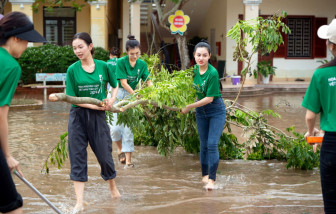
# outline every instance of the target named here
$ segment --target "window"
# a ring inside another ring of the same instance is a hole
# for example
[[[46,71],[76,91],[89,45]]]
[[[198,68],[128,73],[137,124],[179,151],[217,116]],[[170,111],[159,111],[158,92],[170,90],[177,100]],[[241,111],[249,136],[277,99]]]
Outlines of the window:
[[[44,35],[47,40],[48,41],[53,44],[60,45],[71,45],[72,39],[76,31],[76,13],[74,8],[69,8],[64,7],[60,8],[54,8],[50,9],[48,8],[44,8]]]
[[[327,24],[327,18],[323,18],[311,16],[289,16],[283,21],[287,24],[292,33],[287,35],[283,34],[284,44],[279,46],[278,50],[274,53],[274,57],[280,57],[292,59],[304,59],[321,58],[325,58],[327,52],[325,42],[325,40],[321,39],[317,36],[317,31],[320,26]]]
[[[287,57],[290,58],[294,57],[307,58],[305,57],[311,58],[312,56],[312,19],[310,18],[288,18],[288,26],[291,30],[291,34],[288,35],[287,46]]]

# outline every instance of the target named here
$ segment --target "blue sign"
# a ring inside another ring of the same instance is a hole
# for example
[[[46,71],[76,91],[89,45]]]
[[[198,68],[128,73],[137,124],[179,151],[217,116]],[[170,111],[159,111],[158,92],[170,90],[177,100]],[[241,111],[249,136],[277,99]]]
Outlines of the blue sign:
[[[66,73],[36,73],[36,81],[66,81]]]

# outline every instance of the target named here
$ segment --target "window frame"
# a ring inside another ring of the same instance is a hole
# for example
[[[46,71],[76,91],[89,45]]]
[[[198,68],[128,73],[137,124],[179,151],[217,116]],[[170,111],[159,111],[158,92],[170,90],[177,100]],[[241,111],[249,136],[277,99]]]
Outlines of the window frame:
[[[311,53],[310,51],[310,56],[288,56],[288,35],[285,36],[287,36],[286,43],[287,41],[286,48],[286,59],[313,59],[314,57],[314,22],[314,16],[306,16],[300,15],[302,16],[288,16],[287,19],[287,26],[288,24],[288,19],[310,19],[311,23],[311,29],[310,40],[311,40],[310,47]]]
[[[57,45],[61,46],[65,46],[64,43],[64,41],[62,41],[62,22],[63,20],[68,21],[70,20],[74,21],[74,25],[73,27],[74,33],[76,33],[77,25],[77,14],[76,10],[72,7],[61,7],[64,8],[70,8],[74,10],[74,17],[45,17],[45,8],[47,8],[45,5],[43,8],[43,32],[45,39],[46,37],[46,20],[56,20],[57,22],[57,26],[58,32],[57,36],[58,38]],[[59,7],[52,7],[55,8],[61,8]]]
[[[304,15],[288,15],[283,21],[287,26],[288,24],[288,18],[312,18],[312,52],[311,57],[288,57],[287,53],[287,49],[288,35],[282,33],[284,44],[280,45],[278,49],[274,54],[274,58],[297,59],[307,59],[322,58],[326,58],[327,56],[327,49],[325,44],[325,40],[321,39],[317,36],[317,31],[319,27],[325,24],[328,24],[328,18],[324,17],[319,17]]]

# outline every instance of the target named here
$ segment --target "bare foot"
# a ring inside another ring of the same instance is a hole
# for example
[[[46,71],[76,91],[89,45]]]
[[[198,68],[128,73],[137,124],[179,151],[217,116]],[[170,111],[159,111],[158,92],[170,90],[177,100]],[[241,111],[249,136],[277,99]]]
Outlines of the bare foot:
[[[211,179],[209,179],[208,183],[206,183],[208,184],[203,187],[209,191],[213,190],[215,187],[215,181]]]
[[[77,203],[74,208],[72,214],[76,214],[84,210],[84,207],[82,203],[77,204],[79,203]]]
[[[110,191],[111,193],[111,197],[114,198],[120,198],[121,196],[118,189],[117,188],[116,184],[115,183],[114,179],[110,179],[112,180],[108,180],[109,184]]]
[[[111,189],[111,194],[112,198],[120,198],[121,196],[119,190],[118,191],[117,187],[113,187],[115,188]]]
[[[202,182],[206,184],[207,184],[209,180],[209,176],[207,175],[202,177]]]

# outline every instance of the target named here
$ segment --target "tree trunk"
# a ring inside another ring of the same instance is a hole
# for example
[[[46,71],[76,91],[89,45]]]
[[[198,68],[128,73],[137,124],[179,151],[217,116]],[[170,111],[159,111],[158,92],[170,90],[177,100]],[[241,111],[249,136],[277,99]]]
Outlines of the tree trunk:
[[[180,36],[178,33],[175,37],[177,41],[178,47],[181,63],[181,70],[184,70],[188,68],[190,64],[190,60],[189,56],[187,43],[186,38],[186,36]]]

